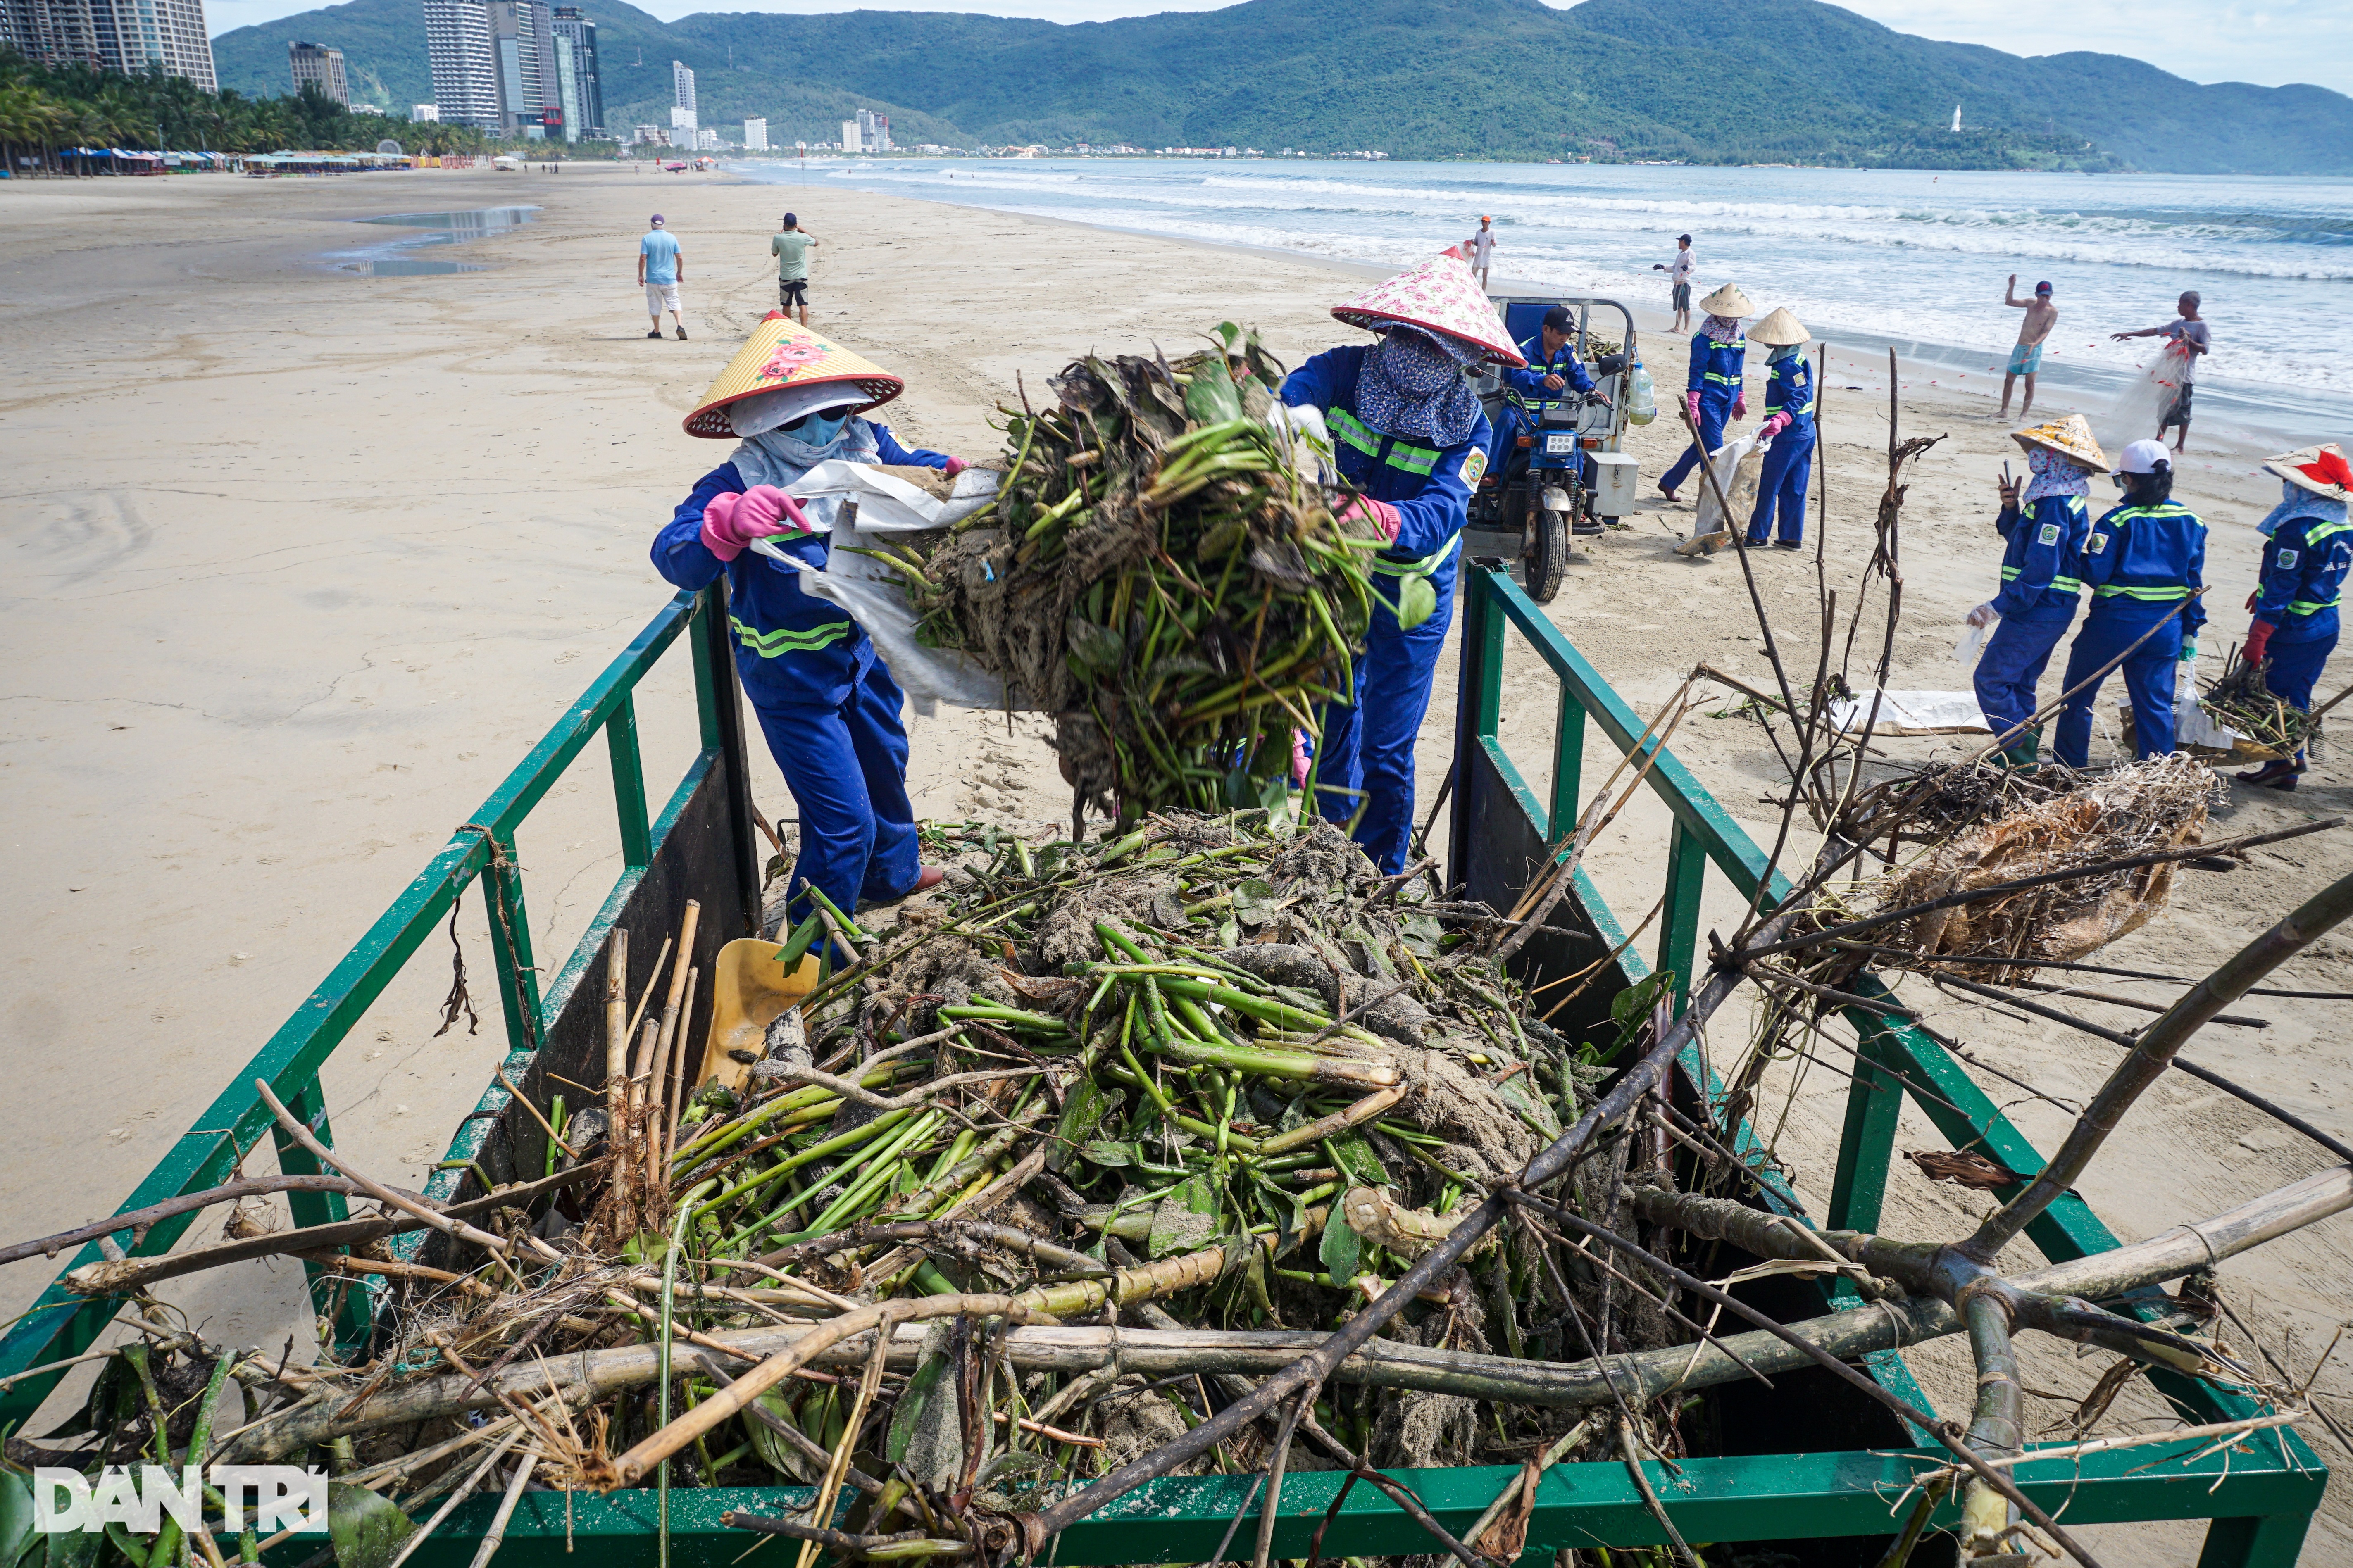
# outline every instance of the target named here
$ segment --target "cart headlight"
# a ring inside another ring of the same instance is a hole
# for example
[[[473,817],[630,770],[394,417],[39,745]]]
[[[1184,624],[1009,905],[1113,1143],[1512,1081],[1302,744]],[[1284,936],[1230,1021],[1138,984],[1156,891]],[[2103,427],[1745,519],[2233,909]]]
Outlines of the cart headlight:
[[[1573,453],[1577,447],[1577,437],[1572,434],[1547,435],[1545,439],[1545,450],[1547,455],[1562,455]]]

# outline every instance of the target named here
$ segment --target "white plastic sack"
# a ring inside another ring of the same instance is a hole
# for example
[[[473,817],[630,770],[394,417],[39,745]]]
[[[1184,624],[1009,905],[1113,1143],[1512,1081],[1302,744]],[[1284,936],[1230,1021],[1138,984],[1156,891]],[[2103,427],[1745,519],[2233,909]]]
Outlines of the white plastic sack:
[[[1001,477],[995,470],[968,467],[955,478],[950,496],[944,500],[877,466],[833,458],[817,465],[786,489],[795,500],[805,501],[830,499],[857,501],[857,528],[874,532],[914,531],[950,526],[977,510],[995,495]],[[784,560],[785,556],[764,542],[753,544],[755,552]],[[828,518],[839,516],[844,507],[817,509]]]
[[[1990,622],[1984,626],[1969,626],[1964,623],[1961,634],[1953,649],[1953,658],[1966,668],[1973,668],[1978,660],[1995,623]]]
[[[1833,724],[1841,734],[1860,734],[1868,721],[1874,735],[1905,735],[1990,732],[1974,693],[1918,690],[1889,690],[1881,694],[1875,721],[1872,715],[1873,691],[1866,689],[1851,699],[1832,702],[1831,714]]]
[[[1692,535],[1696,538],[1728,530],[1732,526],[1746,527],[1746,512],[1753,511],[1757,465],[1749,465],[1750,470],[1745,477],[1742,471],[1744,462],[1763,448],[1754,433],[1728,440],[1707,462],[1717,481],[1714,486],[1700,480],[1696,516]],[[1719,487],[1734,511],[1741,514],[1731,525],[1725,522],[1715,499]],[[1747,479],[1746,493],[1744,497],[1740,480]]]

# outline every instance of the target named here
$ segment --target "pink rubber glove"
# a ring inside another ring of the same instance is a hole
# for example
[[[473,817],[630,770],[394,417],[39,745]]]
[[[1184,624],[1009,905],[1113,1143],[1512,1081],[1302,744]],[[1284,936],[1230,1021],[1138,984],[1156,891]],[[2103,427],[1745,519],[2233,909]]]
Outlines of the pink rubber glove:
[[[1335,521],[1345,523],[1353,521],[1361,521],[1376,526],[1385,542],[1395,542],[1401,527],[1401,512],[1394,505],[1368,498],[1357,497],[1353,499],[1335,514]]]
[[[954,479],[971,465],[964,460],[950,454],[946,457],[943,470],[948,478]]]
[[[1694,426],[1700,423],[1701,416],[1700,393],[1695,390],[1686,392],[1685,398],[1685,406]]]
[[[1771,439],[1792,423],[1791,416],[1786,412],[1778,412],[1767,417],[1758,430],[1759,439]]]
[[[1292,781],[1295,787],[1303,787],[1309,774],[1311,761],[1305,731],[1294,729],[1292,740]]]
[[[2242,657],[2244,662],[2251,665],[2261,663],[2264,658],[2269,639],[2275,630],[2274,624],[2257,618],[2252,624],[2242,650]]]
[[[1731,412],[1731,418],[1735,420],[1746,419],[1746,408],[1744,394],[1736,395]]]
[[[732,562],[755,540],[793,532],[812,531],[799,503],[773,486],[758,486],[744,493],[721,493],[706,507],[700,539],[722,562]]]

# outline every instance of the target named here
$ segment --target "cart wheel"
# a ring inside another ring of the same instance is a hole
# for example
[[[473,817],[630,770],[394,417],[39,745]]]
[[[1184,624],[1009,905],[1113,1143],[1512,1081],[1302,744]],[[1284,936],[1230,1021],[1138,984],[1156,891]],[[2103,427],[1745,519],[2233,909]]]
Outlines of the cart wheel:
[[[1550,603],[1556,595],[1565,577],[1569,550],[1567,520],[1556,510],[1545,509],[1535,511],[1529,532],[1529,542],[1524,557],[1526,588],[1530,597],[1539,604]]]

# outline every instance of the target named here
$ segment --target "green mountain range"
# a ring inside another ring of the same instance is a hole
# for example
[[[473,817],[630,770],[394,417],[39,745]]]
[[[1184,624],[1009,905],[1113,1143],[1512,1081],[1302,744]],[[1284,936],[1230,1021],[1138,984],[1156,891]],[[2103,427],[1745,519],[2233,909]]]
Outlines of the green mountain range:
[[[1377,147],[1396,157],[1661,159],[1948,167],[2083,167],[2242,174],[2353,174],[2353,99],[2314,86],[2197,85],[2126,57],[2084,53],[2030,58],[1907,36],[1820,0],[1590,0],[1564,10],[1525,0],[1247,0],[1226,8],[1074,25],[970,15],[882,11],[696,14],[667,25],[619,0],[581,0],[597,24],[607,127],[668,122],[672,58],[694,68],[704,124],[765,114],[773,142],[834,142],[841,120],[861,107],[890,114],[897,143],[1235,145],[1328,152]],[[355,93],[394,107],[431,100],[420,0],[354,0],[223,35],[213,42],[222,85],[271,94],[288,89],[287,39],[342,47]]]

